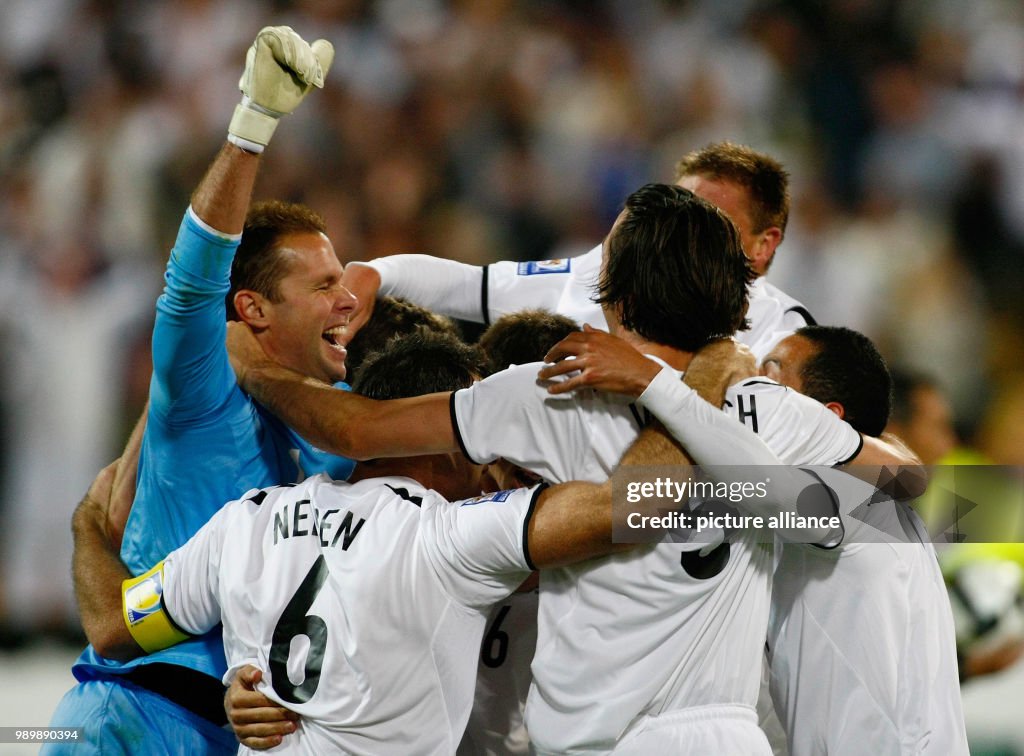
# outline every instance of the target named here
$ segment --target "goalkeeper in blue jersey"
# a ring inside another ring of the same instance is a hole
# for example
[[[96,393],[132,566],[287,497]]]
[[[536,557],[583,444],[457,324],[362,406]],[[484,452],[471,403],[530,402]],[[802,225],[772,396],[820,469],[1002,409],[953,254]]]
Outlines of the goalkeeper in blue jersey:
[[[319,380],[337,383],[345,378],[345,348],[338,344],[356,300],[341,284],[343,270],[319,215],[301,206],[272,201],[249,206],[261,155],[281,116],[291,112],[312,87],[321,87],[334,54],[330,44],[322,40],[308,44],[287,26],[262,29],[249,52],[240,86],[244,95],[231,120],[227,141],[195,192],[168,262],[165,290],[158,301],[153,340],[154,371],[139,458],[136,493],[121,545],[122,560],[136,575],[188,540],[224,503],[246,489],[296,481],[322,471],[342,480],[351,472],[352,462],[317,451],[263,410],[237,387],[225,346],[226,318],[244,321],[255,330],[265,349],[290,367]],[[235,753],[238,743],[224,724],[222,676],[227,669],[219,629],[167,651],[124,664],[102,658],[89,646],[72,668],[78,684],[66,694],[51,719],[55,726],[84,728],[84,737],[74,741],[73,753]],[[88,565],[75,562],[75,584],[89,581]]]

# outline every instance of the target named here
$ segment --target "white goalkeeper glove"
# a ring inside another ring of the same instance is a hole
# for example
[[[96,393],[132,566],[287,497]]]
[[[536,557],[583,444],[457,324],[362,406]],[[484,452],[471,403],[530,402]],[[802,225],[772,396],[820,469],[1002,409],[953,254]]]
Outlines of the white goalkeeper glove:
[[[333,60],[334,50],[330,42],[320,39],[310,45],[288,26],[262,28],[247,53],[245,69],[239,83],[244,98],[235,110],[229,126],[228,140],[248,151],[259,152],[268,144],[280,117],[290,113],[296,108],[312,87],[322,88],[326,74]]]

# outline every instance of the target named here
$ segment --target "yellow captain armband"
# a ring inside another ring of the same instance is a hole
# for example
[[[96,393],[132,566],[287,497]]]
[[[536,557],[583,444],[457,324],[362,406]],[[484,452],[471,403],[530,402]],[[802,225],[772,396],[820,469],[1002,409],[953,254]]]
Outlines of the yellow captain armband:
[[[144,574],[122,581],[122,603],[123,617],[130,634],[144,651],[150,653],[167,648],[192,637],[181,630],[171,619],[164,609],[163,594],[164,562],[162,561]]]

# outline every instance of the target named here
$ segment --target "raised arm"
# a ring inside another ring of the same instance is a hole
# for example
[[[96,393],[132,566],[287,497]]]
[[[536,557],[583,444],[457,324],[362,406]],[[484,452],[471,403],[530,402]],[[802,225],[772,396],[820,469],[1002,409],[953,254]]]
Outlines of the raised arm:
[[[153,344],[154,386],[151,395],[155,416],[174,412],[176,422],[203,417],[206,413],[223,405],[224,393],[233,387],[233,378],[223,352],[225,297],[230,288],[230,269],[241,236],[264,147],[268,144],[280,118],[292,112],[312,88],[321,86],[333,56],[333,47],[323,39],[309,45],[287,26],[262,28],[248,53],[240,85],[243,96],[229,124],[227,140],[195,190],[168,263],[165,289],[158,302]]]

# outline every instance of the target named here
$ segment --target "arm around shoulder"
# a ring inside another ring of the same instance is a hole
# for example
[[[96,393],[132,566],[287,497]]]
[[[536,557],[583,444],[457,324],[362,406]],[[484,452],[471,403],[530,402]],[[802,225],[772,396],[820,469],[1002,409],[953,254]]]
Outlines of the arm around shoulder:
[[[863,443],[857,454],[843,467],[847,472],[861,479],[876,485],[884,492],[899,500],[906,500],[916,498],[924,494],[929,482],[928,470],[919,457],[897,437],[892,434],[884,434],[880,437],[862,435]]]
[[[116,462],[101,471],[74,513],[72,525],[74,539],[73,576],[82,624],[88,639],[100,655],[111,659],[126,660],[142,654],[142,650],[129,632],[122,615],[122,581],[131,577],[106,533],[107,509],[118,463]]]

